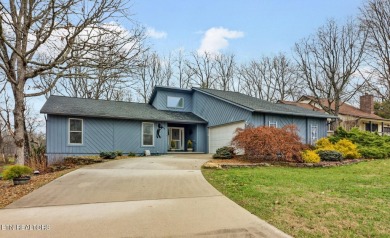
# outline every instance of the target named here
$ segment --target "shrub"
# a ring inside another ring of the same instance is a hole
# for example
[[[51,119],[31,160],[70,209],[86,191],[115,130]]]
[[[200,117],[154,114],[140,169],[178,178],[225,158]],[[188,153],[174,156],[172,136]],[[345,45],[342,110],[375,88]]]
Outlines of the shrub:
[[[213,158],[216,159],[230,159],[235,155],[234,150],[236,150],[232,147],[225,146],[216,150],[216,154],[213,155]]]
[[[334,146],[330,140],[328,138],[324,137],[325,138],[322,138],[318,140],[317,139],[316,145],[316,149],[319,150],[334,150]]]
[[[361,155],[365,158],[383,159],[387,158],[389,156],[387,151],[383,149],[375,147],[371,148],[367,147],[360,147],[359,152],[360,150]]]
[[[306,150],[302,152],[302,158],[305,163],[319,163],[320,161],[320,157],[315,151],[311,150]]]
[[[118,155],[116,156],[122,156],[123,155],[123,151],[118,150],[114,152]]]
[[[321,160],[324,161],[342,161],[343,159],[343,157],[341,153],[337,151],[333,150],[321,150],[317,151],[318,155],[319,155]]]
[[[342,154],[344,159],[353,159],[360,158],[361,156],[358,151],[357,147],[354,143],[347,139],[341,139],[334,145],[334,149]]]
[[[104,159],[115,159],[117,157],[117,153],[112,151],[110,152],[101,152],[99,156]]]
[[[289,125],[282,128],[268,127],[263,126],[257,127],[250,127],[243,129],[238,129],[235,136],[232,141],[232,143],[235,147],[244,151],[246,158],[254,160],[267,160],[276,161],[299,162],[303,162],[300,154],[304,147],[297,132],[296,126],[292,125]]]
[[[190,149],[194,148],[193,147],[193,142],[190,140],[188,140],[187,144],[187,148]]]
[[[357,148],[361,155],[365,158],[381,159],[390,157],[390,136],[381,136],[376,133],[366,132],[368,131],[361,131],[357,128],[354,128],[347,132],[341,128],[336,130],[334,135],[330,137],[330,141],[336,143],[342,139],[347,139],[351,141],[357,145]]]
[[[69,165],[86,165],[103,162],[102,158],[101,158],[97,156],[72,156],[68,157],[65,157],[64,160],[64,164]]]
[[[11,165],[13,166],[9,166],[3,171],[2,175],[4,180],[8,180],[12,179],[17,178],[31,174],[34,171],[30,167],[22,165]]]
[[[135,157],[137,155],[133,152],[129,152],[128,155],[130,157]]]

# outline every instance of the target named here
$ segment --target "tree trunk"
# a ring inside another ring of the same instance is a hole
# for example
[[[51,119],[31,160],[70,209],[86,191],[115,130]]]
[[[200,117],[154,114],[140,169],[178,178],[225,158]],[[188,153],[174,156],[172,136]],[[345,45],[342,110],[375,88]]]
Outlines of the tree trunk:
[[[24,112],[25,108],[24,101],[24,94],[23,92],[24,84],[22,88],[19,82],[18,86],[13,86],[14,96],[15,101],[14,112],[14,137],[16,148],[16,154],[15,163],[17,164],[24,165],[25,161],[25,153],[24,124]]]
[[[2,125],[0,122],[0,162],[5,162],[4,149],[4,145],[2,131]]]
[[[25,160],[24,162],[25,164],[29,164],[30,161],[29,161],[31,153],[31,150],[29,137],[26,125],[26,119],[25,117],[23,121],[24,133],[24,156]]]

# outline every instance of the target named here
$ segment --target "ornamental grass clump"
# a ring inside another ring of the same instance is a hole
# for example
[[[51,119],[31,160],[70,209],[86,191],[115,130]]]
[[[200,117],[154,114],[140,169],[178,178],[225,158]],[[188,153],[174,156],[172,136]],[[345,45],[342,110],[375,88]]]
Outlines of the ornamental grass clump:
[[[5,180],[11,180],[9,179],[19,178],[30,175],[33,171],[30,167],[22,165],[11,165],[13,166],[9,166],[3,171],[2,176],[2,178]]]
[[[243,129],[237,129],[236,134],[232,141],[232,145],[237,149],[239,149],[245,152],[244,156],[248,159],[253,160],[279,161],[292,162],[303,162],[301,156],[301,152],[304,148],[304,146],[301,142],[299,135],[298,135],[296,126],[292,125],[288,125],[282,128],[268,127],[264,126],[256,127],[250,127]]]

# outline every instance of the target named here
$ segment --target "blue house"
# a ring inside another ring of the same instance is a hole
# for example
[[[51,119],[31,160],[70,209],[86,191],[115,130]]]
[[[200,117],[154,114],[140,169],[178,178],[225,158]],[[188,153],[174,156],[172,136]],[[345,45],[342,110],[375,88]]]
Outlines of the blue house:
[[[282,127],[289,124],[295,124],[299,130],[299,134],[303,142],[310,144],[327,135],[327,119],[330,115],[291,105],[277,104],[255,98],[235,92],[196,88],[188,89],[165,87],[157,86],[154,90],[148,103],[136,103],[54,96],[50,96],[40,112],[47,114],[46,128],[47,148],[47,154],[50,162],[70,155],[97,154],[103,151],[113,151],[120,150],[126,153],[131,152],[141,154],[148,150],[153,154],[160,154],[172,151],[187,151],[187,140],[193,141],[194,152],[215,153],[216,149],[229,144],[237,127],[243,128],[248,125]]]

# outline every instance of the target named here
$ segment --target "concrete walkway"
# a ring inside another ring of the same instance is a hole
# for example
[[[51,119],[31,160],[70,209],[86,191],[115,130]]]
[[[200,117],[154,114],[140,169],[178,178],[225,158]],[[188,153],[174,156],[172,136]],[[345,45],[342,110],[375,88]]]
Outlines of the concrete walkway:
[[[42,187],[10,205],[6,208],[0,210],[0,237],[135,237],[290,237],[251,214],[224,196],[212,187],[203,177],[200,170],[201,165],[209,159],[209,155],[167,155],[165,156],[136,158],[109,162],[86,167],[67,174]],[[17,229],[16,225],[23,225]]]

